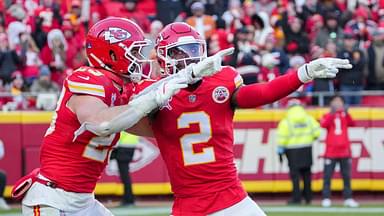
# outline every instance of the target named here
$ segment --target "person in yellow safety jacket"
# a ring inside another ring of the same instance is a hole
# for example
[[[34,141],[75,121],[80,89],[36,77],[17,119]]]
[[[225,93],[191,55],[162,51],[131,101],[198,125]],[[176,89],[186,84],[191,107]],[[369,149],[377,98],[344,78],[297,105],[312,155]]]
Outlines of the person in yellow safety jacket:
[[[117,147],[113,150],[111,155],[111,159],[116,159],[117,161],[120,178],[124,186],[124,192],[121,203],[121,206],[134,206],[135,202],[134,196],[132,192],[132,183],[129,171],[129,165],[133,158],[134,153],[136,146],[139,142],[139,137],[128,133],[124,131],[120,133],[120,138],[118,142]]]
[[[282,162],[282,155],[287,155],[289,170],[293,188],[292,193],[292,197],[288,202],[288,204],[301,204],[301,194],[303,194],[305,201],[309,205],[312,199],[311,182],[312,149],[312,144],[320,135],[320,125],[315,119],[305,111],[298,101],[292,101],[285,117],[279,122],[277,131],[278,139],[278,153],[280,157],[280,162]],[[303,193],[300,191],[300,177],[302,177],[304,184]]]

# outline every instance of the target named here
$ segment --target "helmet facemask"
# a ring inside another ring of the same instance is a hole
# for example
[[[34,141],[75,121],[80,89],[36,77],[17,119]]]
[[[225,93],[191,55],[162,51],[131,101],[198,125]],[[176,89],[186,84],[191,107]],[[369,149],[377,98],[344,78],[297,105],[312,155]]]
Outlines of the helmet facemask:
[[[188,65],[193,63],[197,63],[201,61],[207,57],[206,44],[204,40],[197,40],[195,39],[191,41],[179,42],[169,45],[163,47],[159,47],[158,52],[158,56],[163,60],[165,64],[162,69],[163,76],[167,76],[176,73],[188,66]]]
[[[144,47],[148,47],[151,43],[152,42],[146,39],[142,41],[137,41],[133,42],[128,48],[124,43],[119,43],[118,46],[124,49],[124,56],[130,63],[128,66],[126,75],[133,82],[138,82],[142,80],[143,79],[151,79],[152,67],[153,60],[148,60],[142,52]],[[148,70],[145,73],[144,70]],[[148,66],[149,68],[145,67]]]

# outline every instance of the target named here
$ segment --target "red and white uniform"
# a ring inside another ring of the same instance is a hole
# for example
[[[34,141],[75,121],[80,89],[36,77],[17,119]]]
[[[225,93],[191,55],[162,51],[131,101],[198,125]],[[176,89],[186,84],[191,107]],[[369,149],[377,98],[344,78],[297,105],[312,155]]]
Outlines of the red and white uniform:
[[[41,149],[41,158],[40,156],[41,168],[40,173],[45,177],[56,183],[58,187],[68,192],[85,193],[92,193],[99,178],[107,163],[112,146],[115,145],[119,138],[119,134],[113,134],[108,137],[99,137],[87,131],[78,135],[75,139],[75,132],[79,129],[80,125],[76,115],[66,105],[73,94],[88,95],[99,98],[108,106],[116,106],[121,104],[121,94],[118,88],[114,86],[113,81],[105,75],[111,72],[86,67],[81,67],[66,79],[60,96],[59,103],[50,126],[45,135]],[[97,149],[90,144],[104,144],[105,147]]]
[[[243,200],[247,195],[241,185],[234,162],[233,143],[233,120],[234,110],[230,102],[235,89],[243,83],[239,74],[232,67],[225,67],[222,71],[211,77],[204,78],[198,87],[183,89],[170,100],[169,105],[163,107],[154,117],[152,125],[155,137],[168,170],[172,187],[175,197],[172,213],[174,215],[205,215],[231,206]]]
[[[351,117],[349,113],[343,110],[339,110],[334,113],[329,113],[324,116],[321,122],[321,126],[327,130],[326,141],[326,148],[325,152],[324,157],[329,158],[342,158],[351,157],[351,150],[350,148],[351,144],[348,135],[348,127],[354,125],[354,122]]]

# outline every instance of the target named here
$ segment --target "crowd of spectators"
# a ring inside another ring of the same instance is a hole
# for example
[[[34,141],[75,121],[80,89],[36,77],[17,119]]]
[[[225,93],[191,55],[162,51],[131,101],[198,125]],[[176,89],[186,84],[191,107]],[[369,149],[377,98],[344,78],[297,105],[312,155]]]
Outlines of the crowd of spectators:
[[[175,21],[183,21],[193,26],[207,41],[209,56],[219,51],[234,45],[235,53],[224,60],[226,64],[236,67],[243,76],[245,83],[267,82],[281,75],[295,70],[304,63],[319,57],[337,57],[349,59],[354,67],[350,70],[342,70],[336,80],[316,80],[300,89],[298,94],[320,91],[341,91],[384,90],[384,0],[253,0],[139,0],[4,0],[0,2],[0,107],[7,109],[28,109],[36,106],[36,97],[29,96],[24,92],[37,93],[58,92],[64,79],[78,67],[87,64],[84,41],[86,32],[93,23],[108,16],[119,16],[134,20],[145,32],[152,41],[163,26]],[[348,105],[357,105],[361,103],[361,98],[355,95],[345,98]],[[155,58],[154,52],[147,50],[148,57]],[[3,92],[11,93],[11,97],[1,97]],[[310,98],[307,103],[312,104]]]

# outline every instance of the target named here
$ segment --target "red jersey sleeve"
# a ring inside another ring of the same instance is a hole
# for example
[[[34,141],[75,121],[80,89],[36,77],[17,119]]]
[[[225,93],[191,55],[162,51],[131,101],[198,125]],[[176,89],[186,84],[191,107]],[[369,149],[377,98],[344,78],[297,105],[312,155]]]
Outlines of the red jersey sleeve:
[[[346,115],[347,125],[350,126],[355,126],[355,122],[352,118],[350,114],[347,112],[346,111]]]
[[[217,78],[219,82],[221,82],[228,87],[231,94],[238,88],[243,85],[243,80],[240,74],[232,67],[226,66],[227,67],[223,67],[222,71],[215,75],[213,76]]]
[[[333,121],[334,117],[335,116],[331,113],[327,113],[322,119],[320,123],[321,125],[321,127],[325,128],[329,128]]]
[[[74,94],[88,95],[96,97],[100,99],[105,103],[109,105],[111,92],[110,88],[113,88],[112,83],[105,77],[103,73],[95,69],[86,67],[81,67],[72,74],[66,79],[64,84],[68,91]]]
[[[298,77],[297,72],[291,73],[278,77],[270,82],[253,84],[241,87],[236,93],[235,97],[236,105],[241,108],[255,108],[262,105],[271,103],[280,99],[288,95],[298,89],[302,84]]]

